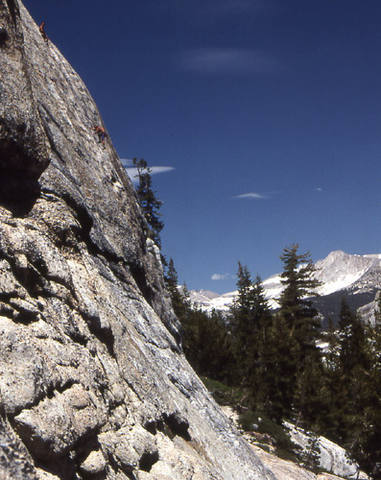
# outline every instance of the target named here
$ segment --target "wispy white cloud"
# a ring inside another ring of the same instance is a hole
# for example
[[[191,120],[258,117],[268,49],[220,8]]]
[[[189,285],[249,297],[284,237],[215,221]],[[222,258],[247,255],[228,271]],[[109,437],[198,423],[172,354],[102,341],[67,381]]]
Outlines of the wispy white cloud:
[[[259,74],[272,73],[280,69],[280,64],[274,57],[266,53],[255,50],[235,48],[199,48],[201,49],[191,50],[183,53],[179,60],[179,64],[182,69],[199,73],[210,74]]]
[[[324,189],[320,187],[316,187],[315,190],[315,191],[320,192],[324,191],[322,190]]]
[[[211,280],[218,281],[225,280],[231,278],[231,274],[225,273],[226,274],[215,273],[211,276]]]
[[[269,197],[268,195],[260,194],[262,193],[252,192],[248,192],[250,193],[246,193],[234,196],[233,198],[246,199],[268,199]]]
[[[151,173],[154,174],[164,173],[166,172],[173,171],[175,168],[171,166],[154,166],[152,167],[151,168]]]
[[[125,168],[126,171],[133,183],[137,183],[137,177],[138,173],[136,168],[131,166],[132,164],[133,166],[133,161],[130,159],[121,159],[122,164]],[[152,175],[168,172],[174,170],[174,167],[168,166],[149,166],[151,176]]]

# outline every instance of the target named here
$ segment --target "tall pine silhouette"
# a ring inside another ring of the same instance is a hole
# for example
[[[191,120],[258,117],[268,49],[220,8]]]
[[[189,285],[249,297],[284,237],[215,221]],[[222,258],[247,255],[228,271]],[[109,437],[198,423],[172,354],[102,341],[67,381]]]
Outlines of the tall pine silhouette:
[[[138,160],[134,157],[133,164],[137,170],[137,174],[138,184],[136,188],[138,199],[148,225],[147,237],[152,239],[160,249],[161,245],[160,233],[164,226],[164,224],[159,217],[161,217],[160,210],[162,203],[156,196],[152,188],[152,181],[151,174],[152,170],[148,166],[147,162],[143,159]]]

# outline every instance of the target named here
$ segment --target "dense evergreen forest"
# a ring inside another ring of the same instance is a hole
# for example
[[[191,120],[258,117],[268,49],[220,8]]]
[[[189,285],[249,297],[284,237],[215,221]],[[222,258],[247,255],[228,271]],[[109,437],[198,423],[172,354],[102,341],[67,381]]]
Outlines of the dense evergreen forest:
[[[339,325],[330,327],[326,332],[321,329],[318,312],[312,307],[310,300],[317,285],[313,277],[314,267],[307,254],[299,254],[297,244],[285,249],[281,258],[285,267],[281,277],[284,289],[279,299],[279,310],[271,311],[266,301],[260,278],[252,279],[249,270],[239,262],[237,276],[238,296],[226,318],[215,312],[209,315],[192,307],[186,289],[179,289],[173,261],[169,262],[166,278],[175,311],[182,324],[185,355],[199,375],[219,381],[228,386],[238,388],[241,393],[239,402],[252,410],[280,425],[286,420],[330,439],[347,449],[363,470],[376,479],[381,479],[381,302],[379,299],[376,326],[367,325],[342,301]]]
[[[253,279],[246,266],[238,263],[237,280],[238,296],[227,316],[214,311],[210,315],[192,306],[185,286],[179,290],[177,273],[172,258],[168,262],[162,257],[166,272],[165,278],[175,312],[183,327],[183,346],[186,357],[198,374],[211,384],[214,380],[231,392],[230,398],[222,396],[219,400],[253,412],[253,418],[261,417],[278,426],[285,420],[324,436],[344,447],[366,472],[375,480],[381,479],[381,294],[379,300],[375,326],[368,325],[342,300],[339,324],[322,331],[319,315],[310,302],[319,284],[314,279],[314,266],[308,253],[298,253],[298,244],[285,248],[280,258],[283,263],[282,283],[284,288],[278,300],[279,308],[275,311],[270,309],[265,297],[260,276]],[[137,194],[147,220],[147,235],[160,246],[160,232],[163,227],[159,211],[161,205],[152,190],[149,168],[144,160],[133,162],[139,168]]]

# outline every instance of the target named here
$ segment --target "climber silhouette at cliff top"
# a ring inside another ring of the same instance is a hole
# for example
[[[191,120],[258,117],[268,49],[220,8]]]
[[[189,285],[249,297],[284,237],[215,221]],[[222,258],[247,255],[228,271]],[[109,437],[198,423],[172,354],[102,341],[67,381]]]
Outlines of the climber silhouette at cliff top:
[[[42,22],[39,27],[39,32],[40,30],[41,35],[46,43],[48,43],[49,39],[45,31],[45,21],[42,21]]]
[[[105,139],[107,138],[107,134],[104,128],[101,126],[96,125],[96,126],[93,127],[93,129],[98,136],[99,140],[99,143],[102,143],[102,145],[105,145]]]

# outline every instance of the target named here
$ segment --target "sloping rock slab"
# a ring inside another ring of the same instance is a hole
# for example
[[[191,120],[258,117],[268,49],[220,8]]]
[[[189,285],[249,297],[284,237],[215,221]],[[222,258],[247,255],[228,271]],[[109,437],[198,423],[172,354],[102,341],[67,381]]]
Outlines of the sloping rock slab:
[[[181,349],[178,322],[173,313],[163,280],[163,274],[157,247],[146,239],[146,225],[133,188],[110,141],[102,148],[93,132],[94,125],[103,125],[98,110],[82,81],[52,43],[45,41],[20,0],[3,0],[0,4],[0,405],[0,418],[3,428],[0,434],[0,478],[66,480],[85,478],[108,480],[146,479],[197,480],[270,480],[274,478],[219,409],[185,359]]]

